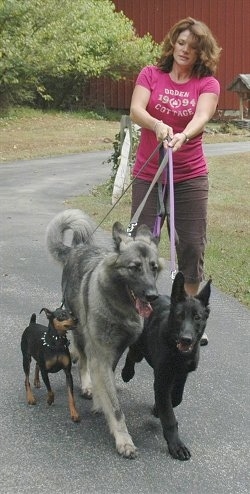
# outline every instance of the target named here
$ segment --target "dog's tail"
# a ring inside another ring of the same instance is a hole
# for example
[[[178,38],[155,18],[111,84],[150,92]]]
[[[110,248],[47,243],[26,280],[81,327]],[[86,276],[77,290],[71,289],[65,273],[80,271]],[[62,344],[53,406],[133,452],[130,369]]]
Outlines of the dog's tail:
[[[91,245],[94,243],[93,234],[95,227],[94,223],[91,220],[83,211],[76,209],[69,209],[60,213],[52,219],[47,228],[46,235],[46,244],[49,252],[53,258],[62,264],[65,264],[71,249],[81,244]],[[67,230],[71,230],[73,235],[72,237],[71,246],[64,244],[64,235]]]
[[[34,312],[31,316],[30,321],[30,325],[32,323],[36,323],[36,315]]]

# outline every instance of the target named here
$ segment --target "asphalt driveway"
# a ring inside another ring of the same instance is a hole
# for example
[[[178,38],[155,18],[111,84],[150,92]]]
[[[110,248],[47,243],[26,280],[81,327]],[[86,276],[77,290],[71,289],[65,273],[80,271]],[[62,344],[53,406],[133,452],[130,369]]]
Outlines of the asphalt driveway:
[[[139,451],[137,460],[127,460],[119,457],[102,415],[95,416],[91,412],[91,402],[81,399],[77,367],[73,369],[76,400],[82,419],[80,424],[72,423],[69,416],[64,378],[63,373],[52,375],[51,380],[55,393],[55,405],[47,407],[45,386],[35,392],[39,402],[34,408],[26,405],[20,345],[20,338],[32,312],[38,313],[43,306],[54,308],[60,303],[60,270],[48,256],[45,248],[44,237],[46,227],[51,218],[66,206],[67,199],[86,192],[109,176],[109,167],[101,162],[111,154],[98,152],[63,157],[0,164],[0,219],[1,311],[0,354],[1,384],[0,414],[1,430],[0,469],[0,489],[3,494],[48,494],[132,494],[246,494],[250,492],[249,471],[249,438],[250,434],[249,417],[250,404],[249,395],[249,345],[250,311],[236,301],[216,290],[216,279],[212,288],[211,313],[208,324],[209,346],[201,349],[201,360],[198,370],[188,378],[183,402],[176,410],[181,437],[193,453],[191,460],[183,463],[169,457],[160,424],[150,413],[153,402],[153,385],[152,372],[146,363],[139,364],[135,378],[125,386],[120,377],[120,365],[117,371],[117,387],[129,430]],[[168,268],[159,279],[160,292],[170,293],[171,283]],[[250,152],[250,143],[226,144],[227,152]],[[225,145],[206,146],[207,155],[225,154]],[[39,316],[40,321],[45,323],[44,316]]]

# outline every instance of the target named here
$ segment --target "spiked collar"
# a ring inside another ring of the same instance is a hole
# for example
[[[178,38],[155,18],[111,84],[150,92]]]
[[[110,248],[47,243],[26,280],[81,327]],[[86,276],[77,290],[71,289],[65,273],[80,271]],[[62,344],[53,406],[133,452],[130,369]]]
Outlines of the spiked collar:
[[[64,347],[62,348],[67,349],[70,343],[66,336],[66,335],[61,336],[56,333],[57,334],[52,334],[52,332],[48,332],[48,330],[46,330],[42,336],[41,339],[43,343],[43,345],[52,350],[55,350],[55,348]]]

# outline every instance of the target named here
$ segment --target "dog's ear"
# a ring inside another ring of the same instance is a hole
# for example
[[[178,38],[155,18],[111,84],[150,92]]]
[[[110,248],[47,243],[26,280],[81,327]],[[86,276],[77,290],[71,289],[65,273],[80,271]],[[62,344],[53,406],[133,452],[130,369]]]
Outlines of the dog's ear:
[[[143,224],[144,225],[140,225],[136,231],[135,237],[138,241],[141,237],[142,240],[149,242],[147,241],[154,242],[157,246],[159,242],[159,237],[154,237],[150,229],[147,225]]]
[[[131,241],[131,237],[129,237],[126,231],[123,226],[120,222],[116,222],[113,224],[112,233],[112,234],[115,245],[115,246],[118,250],[122,241],[126,242]]]
[[[201,290],[195,297],[196,298],[206,307],[209,305],[209,300],[211,292],[211,286],[212,280],[210,277],[208,281],[205,285]]]
[[[184,282],[185,282],[184,276],[182,272],[178,272],[175,277],[173,283],[171,295],[171,301],[172,303],[176,303],[181,302],[185,300],[187,296],[184,286]]]
[[[40,314],[44,311],[46,315],[47,319],[51,320],[49,319],[53,318],[53,314],[50,310],[46,308],[42,308],[40,311]]]

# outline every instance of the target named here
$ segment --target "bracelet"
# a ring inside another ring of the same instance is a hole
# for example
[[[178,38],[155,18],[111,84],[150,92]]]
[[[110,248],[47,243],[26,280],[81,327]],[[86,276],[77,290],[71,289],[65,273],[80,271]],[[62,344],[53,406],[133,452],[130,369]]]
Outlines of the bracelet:
[[[182,132],[182,133],[185,137],[185,139],[184,143],[187,143],[190,139],[186,133]]]
[[[157,125],[159,124],[163,124],[163,121],[161,120],[156,120],[154,124],[153,130],[155,133]]]

